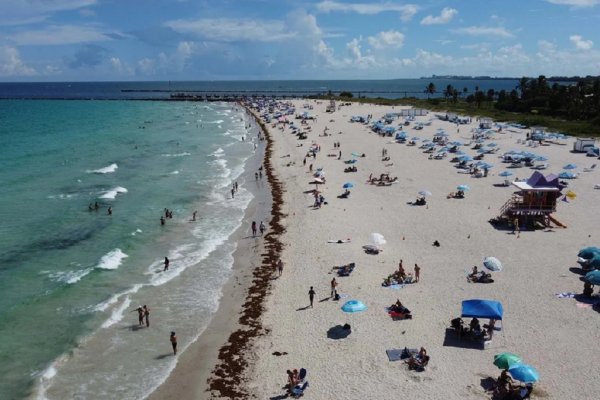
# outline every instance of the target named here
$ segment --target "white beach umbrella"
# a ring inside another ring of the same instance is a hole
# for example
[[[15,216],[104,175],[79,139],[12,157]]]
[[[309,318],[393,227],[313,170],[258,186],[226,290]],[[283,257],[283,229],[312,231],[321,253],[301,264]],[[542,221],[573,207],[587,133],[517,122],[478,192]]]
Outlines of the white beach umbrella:
[[[371,241],[375,246],[380,247],[387,243],[385,239],[384,236],[379,233],[372,233],[371,236]]]
[[[493,257],[486,257],[483,261],[484,266],[488,269],[492,271],[500,271],[504,268],[503,267],[501,263],[497,258]]]

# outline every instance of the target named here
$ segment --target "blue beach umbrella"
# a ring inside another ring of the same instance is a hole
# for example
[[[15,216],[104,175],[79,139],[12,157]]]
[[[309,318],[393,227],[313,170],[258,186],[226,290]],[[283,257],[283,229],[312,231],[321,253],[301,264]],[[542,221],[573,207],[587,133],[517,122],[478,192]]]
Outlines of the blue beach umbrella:
[[[535,156],[535,161],[548,161],[548,158],[544,156],[537,156],[536,158]]]
[[[590,283],[594,285],[600,285],[600,270],[596,270],[589,272],[586,274],[584,279]]]
[[[465,161],[465,162],[469,161],[473,161],[473,157],[469,155],[461,155],[463,156],[458,157],[459,161]]]
[[[504,171],[500,173],[499,176],[506,177],[513,175],[514,174],[510,171]]]
[[[354,187],[353,183],[349,182],[347,182],[343,184],[343,188],[346,189]]]
[[[416,141],[420,140],[420,137],[416,136],[413,136],[411,139],[411,140]]]
[[[533,383],[539,381],[539,374],[537,370],[533,367],[529,365],[525,364],[517,364],[510,367],[508,371],[514,379],[518,380],[525,383]]]
[[[600,268],[600,255],[596,255],[589,260],[588,261],[588,267],[593,268]]]
[[[341,308],[344,312],[348,313],[352,313],[364,311],[367,309],[367,306],[359,300],[350,300],[343,304]]]
[[[495,147],[499,146],[495,143],[490,143],[486,145],[489,147]]]
[[[470,190],[470,187],[469,186],[465,184],[460,184],[462,185],[457,186],[457,190],[465,192]]]
[[[418,194],[424,197],[431,196],[432,194],[432,193],[426,190],[422,190],[418,192]]]
[[[588,260],[591,259],[597,255],[600,255],[600,248],[592,246],[590,247],[586,247],[582,249],[578,252],[578,257]]]
[[[482,154],[486,153],[488,150],[489,149],[481,148],[477,150],[477,153]]]
[[[566,165],[562,168],[568,170],[572,169],[576,169],[577,167],[577,165],[573,163],[570,163]]]
[[[477,163],[477,166],[481,168],[489,169],[493,167],[493,165],[492,164],[480,161],[480,162]]]

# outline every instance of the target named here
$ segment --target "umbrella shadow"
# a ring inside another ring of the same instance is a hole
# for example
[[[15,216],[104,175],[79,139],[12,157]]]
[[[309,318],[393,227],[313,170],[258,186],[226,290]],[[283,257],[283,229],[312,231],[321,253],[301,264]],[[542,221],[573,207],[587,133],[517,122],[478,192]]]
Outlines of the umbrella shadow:
[[[351,334],[351,329],[346,329],[341,325],[337,325],[332,327],[327,331],[327,336],[329,339],[338,340],[346,338]]]
[[[575,267],[570,267],[569,270],[571,272],[580,275],[585,275],[587,271],[586,272],[583,268]]]
[[[470,338],[466,337],[459,338],[455,330],[451,328],[446,328],[444,340],[443,345],[445,347],[453,347],[469,349],[473,349],[484,350],[484,342],[480,340],[471,340]]]

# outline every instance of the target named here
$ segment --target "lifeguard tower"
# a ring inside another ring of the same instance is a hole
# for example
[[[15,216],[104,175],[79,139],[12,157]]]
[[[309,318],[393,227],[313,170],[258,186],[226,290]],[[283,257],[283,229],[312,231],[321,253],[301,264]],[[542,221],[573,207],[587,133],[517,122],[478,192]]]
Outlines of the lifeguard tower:
[[[501,207],[499,219],[512,223],[516,218],[520,226],[525,226],[532,229],[539,227],[547,227],[551,225],[551,222],[562,227],[566,227],[552,216],[556,209],[558,199],[562,196],[561,191],[563,187],[559,182],[558,176],[554,175],[545,176],[537,171],[526,181],[515,181],[511,184],[520,189]]]

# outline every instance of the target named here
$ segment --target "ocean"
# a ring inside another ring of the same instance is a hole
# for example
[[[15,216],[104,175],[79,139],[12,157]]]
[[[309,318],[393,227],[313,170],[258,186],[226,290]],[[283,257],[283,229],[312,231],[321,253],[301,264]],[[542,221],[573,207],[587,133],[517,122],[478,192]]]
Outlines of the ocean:
[[[231,274],[236,243],[231,239],[253,197],[243,174],[255,154],[256,127],[242,108],[231,103],[53,100],[4,100],[0,102],[0,305],[0,393],[1,399],[38,398],[142,398],[154,389],[175,365],[168,340],[170,331],[176,331],[181,351],[199,335],[217,309],[223,285]],[[151,328],[138,328],[136,306],[149,305]],[[165,207],[173,211],[173,218],[160,223]],[[240,188],[232,200],[230,189],[236,180]],[[170,269],[163,273],[163,257],[170,258]],[[97,202],[100,209],[90,211],[87,206]],[[194,210],[198,211],[197,222],[190,221]]]
[[[466,88],[468,93],[473,93],[477,87],[485,92],[490,89],[511,91],[517,87],[519,79],[469,80],[431,78],[427,79],[363,80],[325,80],[251,81],[200,81],[190,82],[180,81],[158,82],[79,82],[63,83],[59,82],[41,83],[0,83],[0,98],[23,99],[49,98],[62,99],[168,99],[171,93],[186,93],[198,95],[213,95],[224,96],[234,94],[292,96],[303,96],[325,94],[329,91],[338,94],[343,91],[349,91],[355,96],[390,98],[412,97],[427,98],[425,87],[433,81],[437,92],[430,97],[442,97],[447,85],[451,85],[461,93]]]

